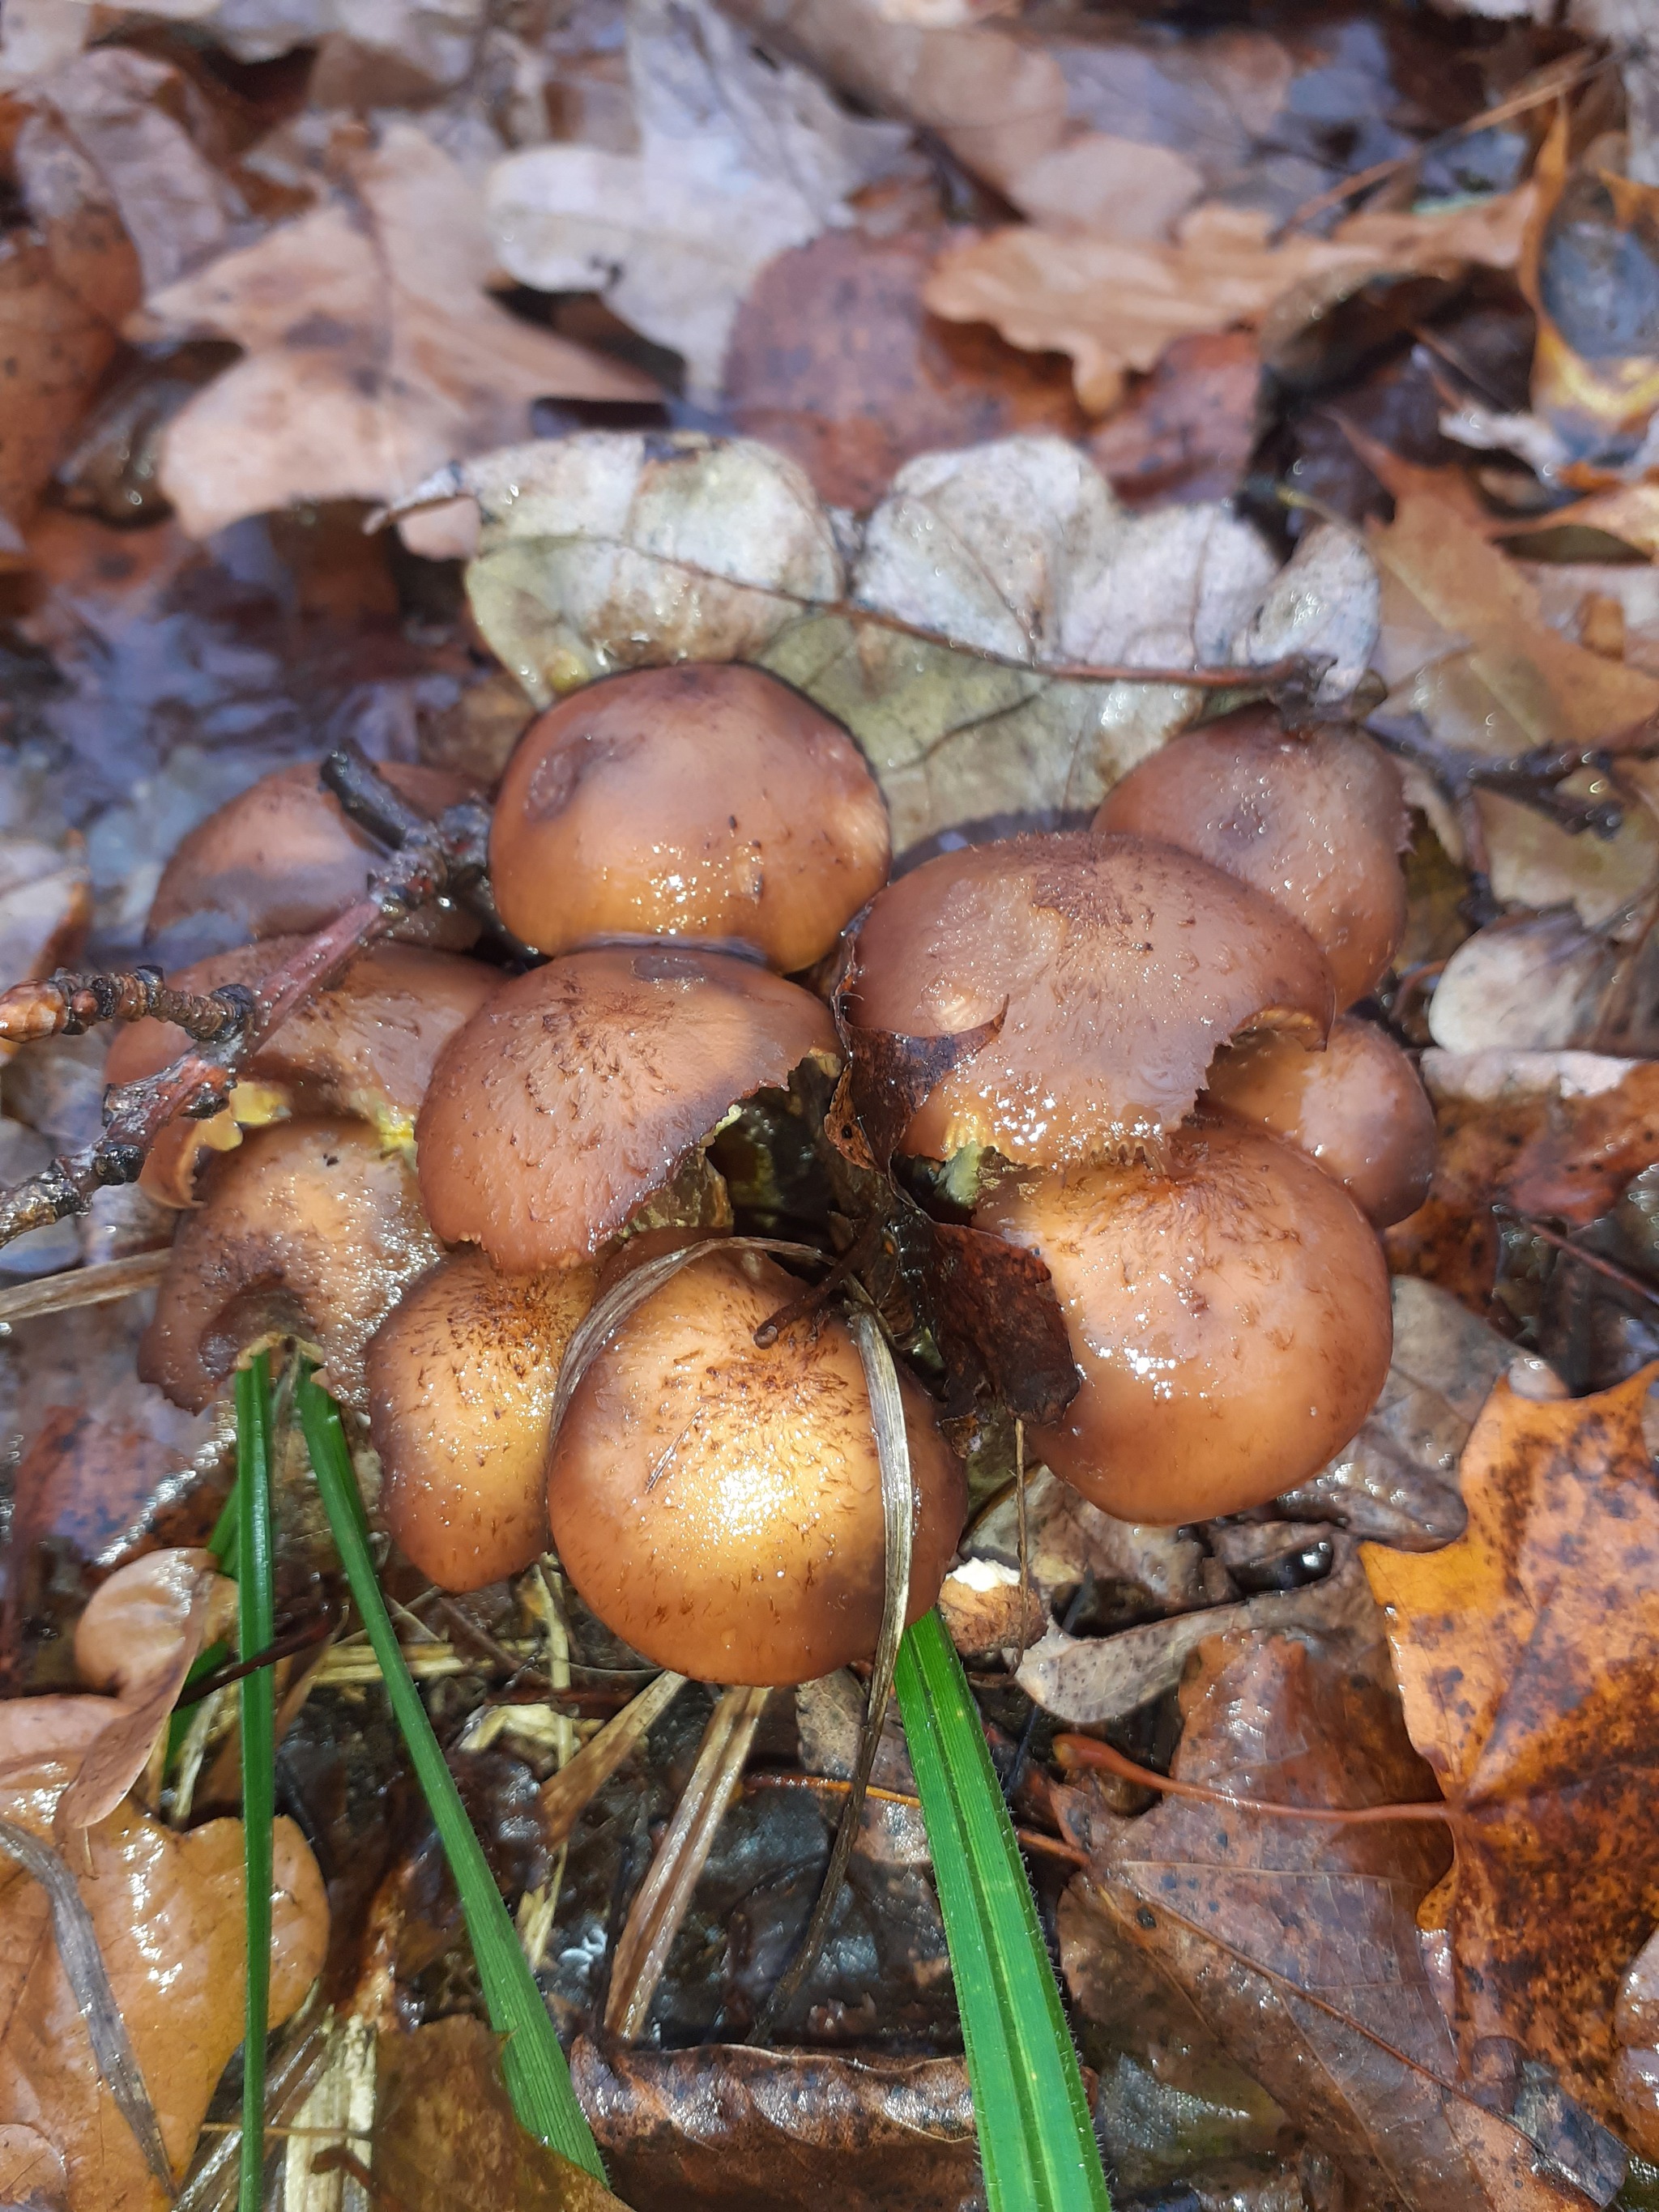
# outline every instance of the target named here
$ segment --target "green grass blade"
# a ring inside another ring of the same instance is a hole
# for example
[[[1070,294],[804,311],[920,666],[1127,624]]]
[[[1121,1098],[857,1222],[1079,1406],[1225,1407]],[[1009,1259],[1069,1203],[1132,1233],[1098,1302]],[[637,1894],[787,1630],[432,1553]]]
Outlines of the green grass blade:
[[[378,1584],[359,1494],[337,1407],[304,1370],[296,1392],[300,1415],[323,1503],[357,1608],[380,1666],[397,1722],[457,1882],[491,2024],[505,2039],[502,2068],[515,2112],[526,2128],[599,2180],[605,2178],[596,2144],[574,2092],[553,2025],[404,1659]]]
[[[896,1686],[927,1833],[956,1988],[990,2212],[1109,2212],[1109,2200],[1078,2065],[1019,1850],[986,1745],[979,1714],[949,1636],[934,1612],[911,1627],[900,1647]]]
[[[246,1943],[246,1974],[240,2189],[240,2212],[259,2212],[263,2197],[266,2045],[270,1949],[274,1790],[274,1675],[267,1666],[241,1678],[240,1701]],[[264,1651],[274,1640],[274,1570],[271,1512],[271,1418],[267,1361],[263,1353],[236,1375],[237,1468],[235,1533],[239,1583],[239,1642],[243,1656]]]

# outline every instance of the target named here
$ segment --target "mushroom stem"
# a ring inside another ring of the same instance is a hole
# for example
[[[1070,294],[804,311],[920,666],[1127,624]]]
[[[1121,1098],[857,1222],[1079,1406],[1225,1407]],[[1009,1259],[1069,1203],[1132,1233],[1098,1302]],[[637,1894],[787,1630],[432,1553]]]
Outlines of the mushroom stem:
[[[35,1176],[0,1194],[0,1247],[34,1229],[87,1212],[98,1188],[136,1182],[161,1130],[180,1117],[205,1119],[224,1109],[239,1070],[276,1028],[313,994],[335,979],[362,947],[390,933],[412,912],[437,898],[463,895],[482,878],[483,842],[471,809],[454,807],[437,823],[420,820],[367,760],[342,752],[355,785],[367,794],[381,787],[383,817],[389,827],[409,817],[386,867],[371,875],[365,896],[302,944],[252,992],[233,985],[202,998],[168,993],[161,970],[143,968],[106,977],[75,975],[18,986],[0,996],[0,1035],[27,1039],[84,1029],[88,1019],[135,1020],[155,1013],[187,1029],[198,1045],[154,1075],[112,1088],[106,1094],[104,1132],[95,1141],[52,1160]]]

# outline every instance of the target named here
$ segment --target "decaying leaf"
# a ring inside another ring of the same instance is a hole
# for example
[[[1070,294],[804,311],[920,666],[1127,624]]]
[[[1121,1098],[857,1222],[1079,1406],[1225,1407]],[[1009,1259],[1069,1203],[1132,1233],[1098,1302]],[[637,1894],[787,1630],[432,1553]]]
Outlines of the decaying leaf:
[[[483,2212],[625,2212],[622,2201],[598,2180],[527,2133],[514,2115],[501,2073],[498,2040],[481,2020],[464,2014],[434,2021],[409,2033],[384,2034],[378,2045],[373,2162],[375,2183],[406,2212],[447,2212],[461,2203]]]
[[[1514,2123],[1478,2103],[1457,2081],[1456,2052],[1419,1947],[1415,1909],[1447,1863],[1444,1829],[1433,1822],[1328,1825],[1170,1798],[1134,1820],[1115,1816],[1095,1790],[1060,1793],[1063,1828],[1090,1855],[1089,1888],[1129,1937],[1190,1997],[1225,2048],[1344,2168],[1364,2193],[1425,2212],[1537,2212],[1585,2201],[1549,2170]],[[1428,1797],[1429,1777],[1405,1737],[1382,1648],[1363,1633],[1339,1644],[1248,1631],[1204,1643],[1195,1678],[1182,1690],[1184,1730],[1173,1771],[1179,1780],[1270,1802],[1340,1809]]]
[[[149,296],[143,327],[150,335],[219,335],[245,346],[247,355],[185,406],[166,431],[160,480],[188,532],[205,537],[234,520],[307,499],[387,499],[443,463],[521,433],[535,398],[556,394],[609,400],[653,398],[656,387],[641,373],[518,322],[479,291],[489,259],[476,189],[455,162],[410,123],[398,122],[349,161],[332,199]]]
[[[68,1844],[111,1984],[176,2176],[184,2171],[221,2071],[242,2037],[245,1947],[240,1824],[217,1820],[179,1837],[122,1798],[118,1770],[131,1780],[148,1753],[161,1683],[171,1703],[185,1638],[210,1625],[192,1597],[202,1554],[164,1554],[113,1576],[83,1617],[76,1654],[94,1680],[113,1680],[120,1697],[46,1695],[0,1703],[0,1814],[44,1837],[81,1794]],[[42,2172],[46,2200],[70,2212],[158,2212],[167,2201],[104,2081],[56,1948],[46,1891],[12,1861],[0,1858],[0,2107],[23,2121],[39,2144],[8,2143],[8,2172]],[[293,2011],[321,1968],[328,1911],[318,1867],[292,1821],[276,1822],[270,2019],[275,2025]]]
[[[1374,580],[1357,541],[1334,531],[1310,545],[1282,589],[1265,541],[1220,503],[1170,507],[1139,517],[1122,508],[1085,454],[1059,438],[1018,437],[909,462],[842,555],[830,522],[796,466],[749,441],[591,433],[495,453],[428,479],[398,508],[468,493],[479,503],[483,529],[467,586],[481,629],[538,704],[609,668],[679,658],[753,658],[789,680],[853,728],[884,788],[900,848],[960,822],[1047,819],[1096,805],[1113,780],[1197,713],[1201,694],[1192,686],[1044,673],[1066,665],[1182,668],[1309,650],[1335,662],[1327,681],[1342,684],[1364,669]],[[957,652],[856,615],[860,605],[971,647]]]
[[[740,301],[763,265],[775,255],[851,221],[846,195],[892,167],[906,149],[908,131],[849,116],[811,76],[764,62],[707,0],[636,0],[627,14],[629,69],[640,138],[637,154],[586,145],[543,145],[512,155],[492,172],[487,199],[490,238],[503,268],[516,279],[546,290],[599,290],[635,328],[682,353],[698,394],[716,397],[728,337]]]
[[[1613,2016],[1620,1978],[1659,1915],[1659,1831],[1651,1816],[1653,1748],[1659,1727],[1659,1494],[1642,1416],[1659,1370],[1650,1367],[1611,1390],[1583,1400],[1526,1398],[1500,1382],[1473,1431],[1462,1468],[1468,1532],[1442,1553],[1408,1558],[1367,1546],[1365,1571],[1383,1606],[1411,1735],[1453,1808],[1456,1865],[1424,1922],[1449,1933],[1460,2040],[1469,2063],[1484,2039],[1507,2039],[1556,2066],[1568,2087],[1617,2125]]]
[[[1152,370],[1167,345],[1182,336],[1259,324],[1274,304],[1310,277],[1454,269],[1470,261],[1497,267],[1515,266],[1530,202],[1523,191],[1450,217],[1368,215],[1352,217],[1328,240],[1298,233],[1271,244],[1271,219],[1255,210],[1206,203],[1182,218],[1173,243],[1053,232],[1033,227],[999,230],[945,251],[927,289],[929,307],[951,319],[989,321],[1016,346],[1066,351],[1073,359],[1079,400],[1091,410],[1104,412],[1116,404],[1127,369]]]

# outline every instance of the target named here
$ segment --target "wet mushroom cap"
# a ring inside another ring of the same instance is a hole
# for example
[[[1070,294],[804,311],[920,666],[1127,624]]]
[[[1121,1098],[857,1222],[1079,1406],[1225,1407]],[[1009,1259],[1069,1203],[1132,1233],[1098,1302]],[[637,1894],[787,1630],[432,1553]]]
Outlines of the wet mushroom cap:
[[[567,1342],[593,1301],[596,1273],[587,1266],[532,1275],[503,1275],[480,1250],[453,1253],[410,1288],[370,1341],[366,1359],[371,1440],[383,1466],[380,1512],[392,1537],[416,1567],[443,1589],[469,1590],[523,1570],[547,1549],[546,1464],[552,1395]]]
[[[811,994],[753,964],[726,955],[661,945],[569,955],[509,981],[454,1036],[440,1057],[416,1128],[422,1192],[434,1229],[448,1243],[478,1243],[501,1269],[526,1273],[574,1264],[595,1254],[737,1103],[763,1087],[780,1086],[806,1056],[837,1051],[828,1010]]]
[[[1435,1166],[1437,1133],[1432,1107],[1409,1057],[1379,1025],[1345,1014],[1334,1022],[1324,1052],[1309,1052],[1269,1033],[1247,1038],[1219,1053],[1210,1071],[1206,1097],[1212,1107],[1297,1146],[1343,1187],[1377,1229],[1403,1219],[1423,1204]]]
[[[1362,732],[1329,727],[1306,739],[1290,737],[1270,708],[1252,708],[1176,736],[1113,787],[1095,817],[1094,828],[1156,838],[1199,856],[1275,901],[1307,929],[1330,963],[1340,1009],[1366,995],[1386,971],[1404,933],[1407,900],[1398,855],[1407,842],[1408,825],[1401,778],[1394,762]]]
[[[203,1204],[183,1220],[137,1356],[140,1379],[157,1384],[177,1403],[198,1411],[216,1395],[246,1346],[270,1333],[293,1334],[322,1346],[330,1388],[349,1406],[362,1404],[363,1347],[408,1284],[441,1255],[422,1211],[414,1173],[403,1152],[385,1152],[372,1129],[356,1121],[307,1118],[252,1133],[237,1151],[215,1158],[205,1174]]]
[[[490,844],[491,883],[504,923],[521,939],[550,955],[611,938],[677,938],[750,948],[781,972],[805,969],[828,951],[846,923],[887,878],[890,833],[883,796],[855,744],[841,726],[778,678],[740,664],[685,664],[626,672],[585,688],[538,717],[524,735],[507,769],[494,815]]]
[[[877,897],[858,933],[848,1012],[856,1024],[911,1036],[939,1037],[1000,1022],[998,1032],[934,1085],[910,1121],[900,1150],[939,1158],[976,1143],[1021,1162],[1051,1167],[1157,1149],[1190,1111],[1214,1051],[1244,1028],[1287,1027],[1317,1042],[1332,1017],[1330,976],[1312,940],[1265,898],[1186,854],[1133,837],[1069,833],[1028,836],[941,854],[896,881]]]
[[[151,939],[185,921],[211,915],[220,941],[310,933],[322,927],[364,895],[369,873],[387,857],[380,847],[348,817],[336,799],[321,787],[314,763],[299,763],[270,773],[204,819],[181,841],[165,867],[150,908],[146,933]],[[415,763],[385,763],[379,770],[406,799],[434,817],[464,799],[478,795],[476,785],[450,772]],[[458,908],[429,906],[410,916],[396,933],[407,939],[465,950],[481,933],[477,921]]]
[[[480,963],[423,947],[382,943],[361,953],[337,981],[289,1015],[242,1067],[241,1080],[287,1087],[299,1112],[346,1112],[387,1127],[411,1124],[424,1097],[435,1060],[445,1043],[500,986],[499,972]],[[233,981],[257,986],[301,945],[299,939],[276,939],[214,955],[168,975],[178,989],[204,994]],[[106,1062],[106,1081],[115,1085],[157,1073],[188,1048],[186,1034],[173,1024],[148,1018],[118,1031]]]
[[[617,1328],[580,1381],[556,1439],[549,1465],[548,1504],[554,1545],[577,1590],[605,1625],[657,1664],[720,1683],[799,1683],[873,1655],[884,1601],[884,1551],[880,1476],[861,1362],[848,1328],[833,1316],[792,1325],[765,1351],[752,1342],[757,1327],[800,1291],[799,1283],[766,1260],[719,1252],[682,1270]],[[933,1602],[959,1534],[966,1504],[964,1478],[919,1386],[901,1376],[916,1498],[908,1620],[916,1620]]]
[[[1011,1176],[975,1210],[975,1223],[1040,1255],[1050,1271],[1083,1381],[1059,1423],[1028,1432],[1032,1450],[1093,1504],[1126,1521],[1172,1525],[1234,1513],[1266,1502],[1310,1477],[1357,1432],[1383,1385],[1393,1328],[1387,1272],[1376,1236],[1347,1195],[1302,1153],[1265,1134],[1218,1128],[1181,1132],[1164,1174],[1140,1164],[1031,1178]]]

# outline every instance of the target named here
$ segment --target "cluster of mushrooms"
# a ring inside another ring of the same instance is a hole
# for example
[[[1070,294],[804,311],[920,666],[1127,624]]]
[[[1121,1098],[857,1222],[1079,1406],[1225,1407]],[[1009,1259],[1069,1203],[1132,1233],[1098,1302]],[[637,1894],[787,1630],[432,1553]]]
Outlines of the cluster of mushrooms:
[[[1334,728],[1297,738],[1255,708],[1178,736],[1114,788],[1090,828],[948,849],[890,882],[890,828],[878,787],[848,732],[781,681],[744,665],[678,665],[606,678],[543,713],[520,739],[495,802],[489,876],[503,929],[538,958],[511,957],[453,908],[423,911],[272,1035],[216,1121],[179,1123],[147,1164],[147,1187],[185,1212],[143,1352],[143,1371],[186,1407],[208,1403],[251,1342],[297,1334],[380,1457],[383,1523],[419,1571],[456,1592],[514,1573],[553,1547],[580,1595],[609,1628],[656,1663],[721,1683],[799,1683],[872,1654],[884,1601],[882,1487],[862,1364],[848,1323],[732,1226],[720,1143],[748,1115],[803,1114],[802,1064],[832,1072],[860,1036],[910,1050],[972,1030],[977,1041],[899,1114],[901,1171],[1047,1267],[1079,1370],[1075,1396],[1027,1448],[1100,1507],[1129,1520],[1180,1524],[1256,1507],[1309,1477],[1354,1434],[1382,1385],[1390,1352],[1389,1288],[1376,1231],[1421,1201],[1432,1159],[1432,1118],[1410,1061],[1381,1028],[1348,1012],[1385,974],[1404,925],[1402,792],[1394,767],[1365,737]],[[208,923],[240,939],[173,979],[198,991],[264,975],[294,941],[361,894],[371,851],[331,798],[299,770],[269,778],[195,832],[168,866],[152,927]],[[927,1388],[902,1379],[915,1493],[911,1619],[932,1605],[961,1534],[967,1486]],[[556,1379],[570,1339],[607,1285],[645,1254],[696,1240],[696,1255],[616,1321],[550,1434]],[[165,1066],[183,1040],[152,1019],[118,1037],[111,1082]],[[392,770],[411,799],[434,809],[461,794],[452,779]]]

